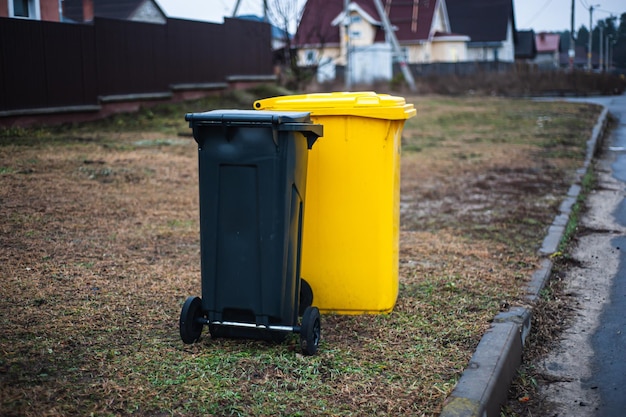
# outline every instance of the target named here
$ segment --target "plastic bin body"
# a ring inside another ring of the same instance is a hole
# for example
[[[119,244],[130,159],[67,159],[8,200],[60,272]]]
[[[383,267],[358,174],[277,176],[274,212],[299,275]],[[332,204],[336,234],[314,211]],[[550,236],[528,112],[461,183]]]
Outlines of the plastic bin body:
[[[279,97],[256,101],[254,107],[258,110],[295,110],[311,112],[311,120],[324,126],[324,137],[318,141],[309,156],[307,182],[307,212],[305,218],[302,266],[302,277],[311,285],[313,292],[313,304],[325,313],[353,314],[390,312],[394,308],[398,292],[400,161],[401,136],[405,120],[415,115],[415,109],[402,98],[368,92],[352,93],[327,93]]]
[[[253,111],[231,110],[218,110],[186,115],[198,145],[199,167],[201,272],[202,282],[202,307],[209,321],[247,323],[259,325],[292,325],[297,323],[300,281],[301,245],[306,184],[308,150],[321,132],[321,126],[310,124],[309,113],[271,112],[266,115]]]

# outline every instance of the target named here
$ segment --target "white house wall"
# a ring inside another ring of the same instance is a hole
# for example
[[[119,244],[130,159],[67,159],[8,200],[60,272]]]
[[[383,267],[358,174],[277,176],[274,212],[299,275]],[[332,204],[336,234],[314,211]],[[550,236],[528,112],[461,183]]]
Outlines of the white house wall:
[[[378,43],[372,45],[361,47],[356,47],[352,50],[350,71],[352,72],[350,80],[354,83],[365,83],[370,84],[380,80],[389,81],[392,77],[392,49],[390,44]]]
[[[558,52],[546,52],[544,53],[537,53],[536,58],[535,56],[534,62],[541,68],[559,68],[559,56]]]
[[[340,54],[342,49],[337,45],[332,45],[316,48],[303,48],[298,50],[298,64],[301,66],[317,66],[321,61],[327,62],[329,59],[337,65],[345,65],[344,57]]]
[[[507,26],[507,37],[505,42],[500,52],[499,57],[501,61],[511,62],[515,62],[515,50],[513,30],[512,22],[510,19]]]
[[[422,64],[431,62],[431,43],[422,43],[420,44],[412,45],[402,48],[407,51],[407,63],[411,64],[416,63]]]
[[[431,62],[460,62],[467,61],[467,45],[465,41],[435,41],[432,45],[432,58]]]
[[[351,22],[349,26],[350,38],[351,47],[359,47],[371,45],[374,43],[377,27],[371,24],[354,10],[350,14]],[[345,43],[340,44],[340,56],[336,63],[339,65],[345,65],[346,61],[346,56]],[[345,39],[345,35],[346,27],[341,24],[339,28],[340,32],[340,39]]]
[[[510,19],[507,28],[507,38],[501,42],[501,46],[497,48],[490,46],[478,46],[474,47],[470,45],[467,50],[467,61],[496,61],[496,55],[495,50],[497,50],[497,60],[503,62],[515,62],[514,53],[514,46],[512,24]]]
[[[372,25],[360,16],[354,12],[351,15],[351,23],[349,27],[350,33],[350,38],[352,46],[364,46],[373,44],[376,34],[376,27]],[[342,35],[346,28],[342,27]]]
[[[468,47],[468,61],[494,61],[494,47],[485,47],[481,46],[479,47]]]

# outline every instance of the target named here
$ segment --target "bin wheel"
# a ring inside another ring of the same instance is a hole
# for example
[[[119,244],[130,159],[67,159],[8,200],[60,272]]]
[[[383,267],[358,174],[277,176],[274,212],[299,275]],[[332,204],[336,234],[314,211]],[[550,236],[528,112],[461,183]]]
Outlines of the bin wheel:
[[[190,296],[185,302],[182,309],[179,323],[180,327],[180,334],[182,341],[186,344],[191,344],[197,342],[202,332],[203,324],[199,321],[203,316],[201,298]]]
[[[310,356],[315,354],[318,348],[321,334],[321,325],[320,327],[321,320],[319,310],[318,308],[309,306],[305,310],[302,319],[302,324],[300,334],[300,346],[304,355]]]

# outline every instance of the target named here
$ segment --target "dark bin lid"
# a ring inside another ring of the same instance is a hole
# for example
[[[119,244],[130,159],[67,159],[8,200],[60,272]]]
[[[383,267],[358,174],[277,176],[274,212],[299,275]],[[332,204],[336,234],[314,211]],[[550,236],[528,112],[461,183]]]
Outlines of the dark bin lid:
[[[310,112],[280,111],[259,112],[254,110],[228,110],[224,109],[198,113],[189,113],[185,115],[185,120],[190,122],[190,125],[197,124],[212,124],[216,123],[221,124],[228,124],[233,122],[238,123],[265,124],[269,123],[273,124],[294,123],[310,123]]]
[[[316,138],[323,136],[323,125],[311,123],[310,112],[278,111],[267,111],[261,112],[254,110],[216,110],[199,113],[189,113],[185,115],[185,120],[189,122],[189,126],[192,128],[199,126],[247,127],[253,127],[271,128],[276,131],[294,131],[301,132],[307,137],[310,149]]]

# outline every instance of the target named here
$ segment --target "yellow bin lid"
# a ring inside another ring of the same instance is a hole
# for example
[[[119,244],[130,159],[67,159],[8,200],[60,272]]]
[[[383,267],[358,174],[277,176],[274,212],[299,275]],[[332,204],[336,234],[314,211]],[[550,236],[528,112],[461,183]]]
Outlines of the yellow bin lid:
[[[393,120],[403,120],[417,115],[413,104],[407,104],[404,98],[385,94],[377,94],[373,92],[366,91],[364,92],[346,92],[318,93],[299,95],[281,96],[254,101],[253,107],[257,110],[300,110],[310,112],[312,116],[355,116]]]

